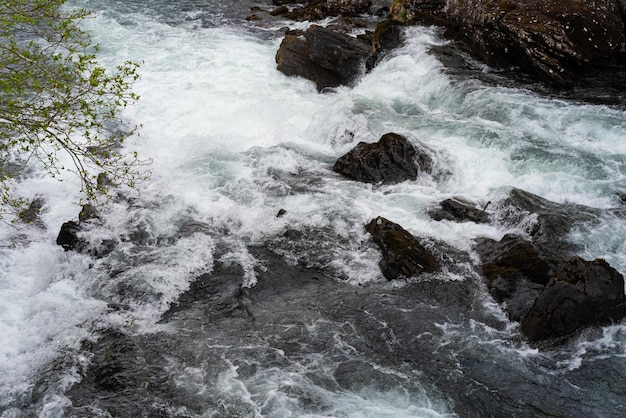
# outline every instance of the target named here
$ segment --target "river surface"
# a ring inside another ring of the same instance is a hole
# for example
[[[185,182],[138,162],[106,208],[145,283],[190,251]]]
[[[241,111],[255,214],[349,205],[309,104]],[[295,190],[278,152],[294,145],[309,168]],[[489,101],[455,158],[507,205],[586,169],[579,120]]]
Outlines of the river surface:
[[[477,268],[474,240],[528,232],[528,222],[479,224],[432,220],[426,212],[448,197],[463,197],[500,219],[498,205],[514,186],[561,204],[593,207],[596,220],[577,224],[568,237],[585,259],[603,258],[626,275],[626,226],[623,197],[626,192],[626,108],[545,94],[498,79],[498,73],[475,62],[462,71],[444,66],[455,51],[434,27],[406,27],[404,44],[352,87],[319,94],[311,81],[287,77],[276,70],[275,55],[288,22],[268,19],[254,24],[246,21],[251,1],[73,0],[69,4],[94,10],[84,26],[101,46],[100,61],[111,68],[129,59],[140,63],[139,102],[124,112],[127,123],[140,125],[140,134],[125,145],[152,161],[152,175],[130,198],[120,199],[101,209],[103,221],[84,233],[91,246],[108,249],[97,256],[62,250],[55,242],[61,223],[77,218],[80,185],[70,176],[60,183],[35,170],[17,185],[22,196],[45,198],[40,224],[0,227],[0,417],[511,417],[626,417],[626,323],[586,329],[559,345],[530,346],[488,293]],[[331,170],[334,161],[361,141],[374,142],[387,132],[401,133],[433,155],[434,173],[396,185],[367,185],[342,178]],[[378,268],[380,253],[363,226],[378,215],[402,225],[443,260],[443,272],[388,283]]]

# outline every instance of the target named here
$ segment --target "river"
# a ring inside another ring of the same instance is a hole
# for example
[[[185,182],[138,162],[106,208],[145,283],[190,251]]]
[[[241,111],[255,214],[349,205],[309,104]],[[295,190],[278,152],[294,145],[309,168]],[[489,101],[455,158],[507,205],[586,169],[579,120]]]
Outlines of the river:
[[[134,88],[142,98],[122,115],[141,132],[125,145],[152,162],[152,175],[130,198],[120,199],[101,209],[104,221],[87,231],[91,244],[116,243],[102,258],[64,250],[54,243],[61,224],[77,217],[80,185],[71,175],[61,183],[36,170],[16,186],[23,196],[43,197],[42,226],[0,226],[0,417],[511,417],[515,416],[626,417],[626,323],[586,329],[560,345],[530,346],[488,293],[477,268],[474,240],[480,237],[499,239],[511,232],[524,234],[526,225],[460,223],[431,220],[426,210],[455,195],[495,212],[513,186],[558,203],[591,206],[598,215],[592,223],[577,224],[568,237],[586,259],[602,258],[626,275],[626,225],[622,197],[626,191],[626,108],[537,92],[514,82],[499,82],[498,73],[477,63],[463,71],[446,67],[440,51],[451,47],[436,27],[406,27],[404,44],[354,85],[319,94],[311,81],[287,77],[276,70],[275,55],[288,22],[277,20],[255,23],[246,21],[252,1],[72,0],[69,4],[94,10],[84,26],[101,46],[99,61],[111,68],[128,59],[139,62],[141,77]],[[386,132],[401,133],[433,155],[434,173],[395,185],[370,185],[347,180],[330,170],[334,162],[360,141],[375,142]],[[386,281],[377,265],[381,255],[363,226],[378,215],[402,225],[445,260],[443,271],[406,280]]]

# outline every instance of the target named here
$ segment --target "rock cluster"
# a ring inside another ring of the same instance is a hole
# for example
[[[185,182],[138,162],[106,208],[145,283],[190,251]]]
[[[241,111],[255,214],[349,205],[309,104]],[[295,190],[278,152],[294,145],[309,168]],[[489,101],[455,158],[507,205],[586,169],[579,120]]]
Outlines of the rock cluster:
[[[604,324],[626,317],[626,303],[623,277],[603,260],[586,261],[574,255],[577,248],[566,241],[565,237],[575,222],[588,220],[592,209],[559,205],[518,189],[512,189],[509,197],[503,200],[501,208],[505,214],[508,210],[510,220],[519,221],[520,216],[531,216],[535,222],[528,227],[528,236],[506,235],[499,241],[484,238],[477,240],[476,249],[482,260],[481,268],[490,294],[501,304],[511,320],[521,323],[521,330],[528,340],[537,341],[567,336],[586,326]]]
[[[561,1],[557,0],[394,0],[388,9],[389,19],[380,21],[374,35],[368,37],[370,53],[362,59],[368,60],[368,69],[372,68],[378,59],[377,55],[388,46],[381,47],[381,40],[390,47],[395,47],[400,43],[396,24],[411,24],[420,23],[446,26],[448,36],[463,40],[477,56],[489,65],[507,67],[514,66],[528,72],[549,85],[560,88],[573,86],[581,75],[596,70],[623,70],[626,66],[626,7],[623,0],[597,0],[592,2],[584,0]],[[332,16],[341,16],[345,19],[365,13],[384,15],[388,7],[377,4],[376,11],[372,2],[364,0],[336,0],[294,1],[297,5],[290,10],[285,10],[285,2],[280,0],[273,3],[282,6],[281,16],[300,21],[315,21]],[[288,70],[287,74],[308,77],[306,72],[298,73]],[[324,48],[335,49],[333,43],[329,42]]]

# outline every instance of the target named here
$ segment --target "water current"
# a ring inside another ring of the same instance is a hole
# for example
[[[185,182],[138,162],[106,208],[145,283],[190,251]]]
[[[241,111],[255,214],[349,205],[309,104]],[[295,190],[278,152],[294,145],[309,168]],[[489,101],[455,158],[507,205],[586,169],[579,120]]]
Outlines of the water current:
[[[560,203],[594,207],[597,219],[576,226],[569,236],[585,259],[603,258],[626,275],[626,225],[622,197],[626,191],[626,109],[537,93],[519,85],[484,81],[489,69],[477,64],[471,71],[457,72],[447,69],[434,51],[448,45],[436,27],[406,27],[404,44],[354,85],[319,94],[311,81],[287,77],[276,70],[275,55],[289,21],[246,22],[252,2],[203,0],[72,0],[69,4],[94,10],[84,26],[101,46],[99,60],[110,68],[130,58],[142,65],[135,89],[142,99],[123,114],[128,123],[140,125],[140,134],[126,145],[152,161],[152,176],[130,197],[101,208],[103,221],[85,234],[92,244],[117,242],[103,258],[64,250],[54,243],[62,222],[77,218],[80,185],[70,175],[61,183],[35,171],[16,186],[23,196],[45,198],[39,225],[0,226],[0,417],[386,417],[626,416],[626,324],[589,328],[558,346],[529,346],[488,293],[476,269],[473,240],[479,237],[498,239],[510,232],[524,233],[524,225],[435,222],[426,212],[446,198],[460,196],[480,206],[506,198],[512,186]],[[397,185],[367,185],[342,178],[331,170],[333,162],[360,141],[375,142],[386,132],[401,133],[432,153],[435,172]],[[443,272],[388,283],[378,268],[380,253],[362,226],[379,214],[403,226],[445,259]]]

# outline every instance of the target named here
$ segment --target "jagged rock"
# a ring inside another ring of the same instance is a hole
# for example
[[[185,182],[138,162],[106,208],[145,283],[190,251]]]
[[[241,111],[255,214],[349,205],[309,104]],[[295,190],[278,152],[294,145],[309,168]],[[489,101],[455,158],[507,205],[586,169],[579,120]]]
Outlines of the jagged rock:
[[[440,270],[440,265],[431,252],[422,246],[415,237],[399,225],[388,220],[382,217],[377,217],[364,227],[372,236],[374,240],[380,248],[383,257],[379,264],[379,266],[385,278],[391,280],[403,277],[409,277],[416,276],[423,272],[434,272]]]
[[[586,261],[576,256],[560,269],[555,278],[551,279],[536,299],[521,325],[521,330],[529,340],[536,341],[566,336],[585,326],[605,324],[613,321],[617,321],[626,316],[626,297],[624,293],[624,277],[601,258],[593,261]]]
[[[479,254],[483,263],[481,267],[486,280],[487,288],[496,301],[505,304],[504,308],[511,320],[520,322],[526,315],[540,291],[554,274],[556,266],[544,259],[532,243],[521,237],[513,235],[506,235],[498,242],[488,239],[478,239],[476,249]]]
[[[387,133],[381,137],[377,143],[367,143],[361,142],[345,155],[339,158],[333,166],[335,172],[352,179],[369,183],[396,183],[408,180],[415,180],[420,172],[430,173],[432,169],[432,158],[425,152],[419,151],[403,136],[393,133]]]
[[[318,91],[341,85],[351,85],[362,72],[363,63],[369,55],[369,48],[365,43],[353,37],[313,24],[306,32],[294,31],[289,31],[285,36],[276,54],[277,69],[289,76],[299,76],[315,81]]]
[[[444,200],[440,204],[440,208],[428,210],[428,212],[432,219],[437,221],[444,220],[450,220],[460,222],[464,222],[469,221],[477,223],[488,223],[490,220],[489,214],[483,209],[477,208],[469,202],[465,201],[460,198],[452,198]]]
[[[536,74],[545,82],[561,87],[572,85],[577,78],[577,74],[595,68],[623,66],[626,41],[622,11],[616,0],[599,0],[591,2],[586,0],[446,0],[446,16],[449,26],[467,40],[474,52],[490,65],[501,66],[518,66]]]

